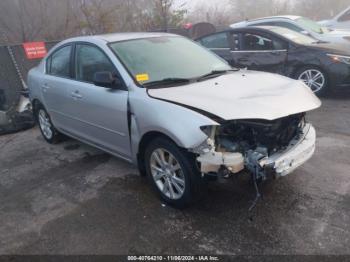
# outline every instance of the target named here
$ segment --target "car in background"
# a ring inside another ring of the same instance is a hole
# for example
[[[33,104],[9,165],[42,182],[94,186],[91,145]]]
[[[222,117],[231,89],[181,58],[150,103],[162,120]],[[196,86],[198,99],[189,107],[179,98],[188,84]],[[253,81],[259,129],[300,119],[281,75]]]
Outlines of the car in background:
[[[177,35],[158,33],[122,33],[118,34],[80,37],[66,40],[54,47],[40,64],[29,72],[28,83],[33,110],[44,139],[50,143],[57,143],[62,133],[94,146],[137,165],[141,173],[147,175],[153,188],[164,201],[178,207],[186,206],[203,195],[208,176],[228,177],[245,169],[252,174],[256,187],[256,181],[285,176],[307,161],[314,153],[316,136],[315,129],[306,121],[305,114],[321,105],[320,101],[303,83],[279,75],[260,72],[242,72],[233,69],[222,59],[193,41]]]
[[[275,26],[287,28],[291,30],[295,31],[314,38],[320,40],[330,42],[345,43],[350,44],[350,31],[340,30],[335,30],[323,27],[316,22],[307,18],[299,16],[274,16],[272,17],[268,17],[245,21],[233,24],[229,27],[234,28],[239,28],[249,26]]]
[[[208,48],[229,62],[231,66],[235,67],[276,73],[304,81],[317,95],[323,95],[336,88],[350,88],[350,50],[346,45],[334,44],[317,40],[313,38],[282,27],[274,27],[260,26],[258,27],[247,27],[228,30],[216,33],[197,39],[199,43]]]
[[[333,18],[328,20],[325,20],[318,22],[321,26],[326,27],[328,27],[334,29],[345,29],[350,30],[350,5],[348,8],[343,11]]]

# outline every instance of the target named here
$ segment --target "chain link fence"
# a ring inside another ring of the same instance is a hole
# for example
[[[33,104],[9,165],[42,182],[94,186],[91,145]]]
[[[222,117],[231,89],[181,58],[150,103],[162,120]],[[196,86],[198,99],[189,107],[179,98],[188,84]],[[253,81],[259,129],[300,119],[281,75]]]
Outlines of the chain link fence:
[[[2,134],[16,131],[33,126],[34,123],[30,109],[22,110],[20,113],[18,109],[23,97],[23,93],[26,88],[26,81],[29,70],[37,65],[40,61],[40,59],[28,59],[25,53],[25,51],[22,45],[12,45],[10,46],[0,46],[0,134]],[[51,49],[57,42],[47,42],[46,45],[47,50]]]
[[[0,110],[5,111],[9,110],[12,107],[16,106],[18,102],[20,95],[19,95],[22,88],[22,84],[19,78],[12,60],[7,46],[2,46],[0,49],[0,95],[1,99]]]

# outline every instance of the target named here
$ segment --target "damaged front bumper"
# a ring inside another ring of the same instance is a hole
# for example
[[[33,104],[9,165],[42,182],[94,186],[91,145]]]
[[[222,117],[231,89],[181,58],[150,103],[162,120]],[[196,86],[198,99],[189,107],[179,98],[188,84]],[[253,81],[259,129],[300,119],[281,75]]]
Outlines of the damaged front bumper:
[[[260,161],[260,166],[265,169],[272,171],[275,177],[280,177],[285,176],[289,174],[302,165],[307,161],[313,156],[315,150],[316,138],[316,132],[314,127],[310,124],[306,124],[303,129],[300,135],[291,141],[289,145],[286,150],[274,154]]]
[[[277,152],[269,156],[259,152],[259,149],[249,151],[243,154],[238,152],[217,152],[213,149],[200,155],[197,160],[201,165],[201,172],[204,174],[210,174],[217,173],[220,177],[220,173],[224,173],[223,176],[228,178],[228,173],[234,174],[240,172],[245,168],[249,171],[254,174],[256,179],[261,178],[264,180],[268,178],[276,178],[284,176],[292,172],[311,158],[315,150],[316,136],[316,132],[313,126],[307,123],[299,132],[299,133],[289,144],[285,149]]]

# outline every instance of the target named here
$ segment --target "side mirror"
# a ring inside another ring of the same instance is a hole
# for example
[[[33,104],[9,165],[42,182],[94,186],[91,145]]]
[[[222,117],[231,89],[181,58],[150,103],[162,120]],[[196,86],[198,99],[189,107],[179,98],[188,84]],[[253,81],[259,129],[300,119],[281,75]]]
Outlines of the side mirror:
[[[105,71],[101,71],[103,72],[96,72],[93,77],[93,83],[97,86],[105,87],[106,88],[119,89],[121,86],[121,81],[111,72]]]

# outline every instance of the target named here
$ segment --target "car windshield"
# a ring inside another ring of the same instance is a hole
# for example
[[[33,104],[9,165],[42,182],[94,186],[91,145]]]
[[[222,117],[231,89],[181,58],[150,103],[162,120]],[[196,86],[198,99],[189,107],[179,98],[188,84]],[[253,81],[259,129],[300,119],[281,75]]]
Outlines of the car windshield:
[[[318,40],[313,38],[286,28],[278,27],[274,27],[276,28],[270,29],[274,32],[298,44],[306,44],[306,45],[310,44],[314,44],[318,42]]]
[[[163,36],[159,37],[155,37],[116,42],[109,45],[129,71],[135,78],[140,83],[144,84],[166,80],[179,80],[194,79],[213,72],[225,71],[233,69],[226,62],[201,46],[183,37],[177,36]]]
[[[296,20],[296,22],[309,31],[312,31],[316,33],[321,34],[327,33],[330,31],[326,28],[322,27],[317,23],[316,22],[306,18],[302,17]]]

